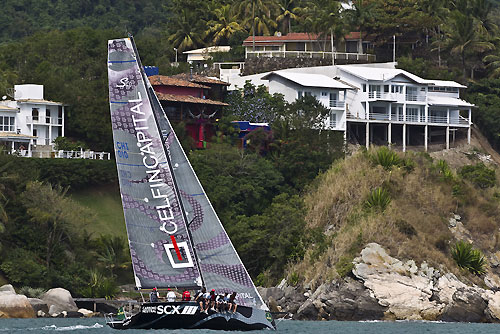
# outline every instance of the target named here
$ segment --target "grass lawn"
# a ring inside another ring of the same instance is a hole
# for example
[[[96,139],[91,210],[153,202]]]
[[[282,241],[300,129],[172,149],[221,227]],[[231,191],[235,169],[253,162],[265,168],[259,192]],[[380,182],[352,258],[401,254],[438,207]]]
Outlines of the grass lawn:
[[[122,207],[118,185],[110,185],[88,188],[84,190],[71,193],[70,196],[79,203],[89,208],[97,215],[97,219],[95,223],[84,228],[88,230],[86,231],[93,233],[95,237],[105,234],[118,235],[126,238],[126,230]]]

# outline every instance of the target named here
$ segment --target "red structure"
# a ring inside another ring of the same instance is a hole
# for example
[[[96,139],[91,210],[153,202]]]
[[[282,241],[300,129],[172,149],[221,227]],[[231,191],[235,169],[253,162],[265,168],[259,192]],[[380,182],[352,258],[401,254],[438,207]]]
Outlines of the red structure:
[[[221,101],[225,93],[228,84],[222,81],[205,77],[188,75],[168,76],[155,75],[148,77],[170,121],[174,123],[184,122],[186,130],[190,137],[194,139],[196,148],[205,148],[206,144],[215,133],[215,121],[220,118],[222,107],[228,105]],[[212,96],[221,98],[220,100],[210,99]]]

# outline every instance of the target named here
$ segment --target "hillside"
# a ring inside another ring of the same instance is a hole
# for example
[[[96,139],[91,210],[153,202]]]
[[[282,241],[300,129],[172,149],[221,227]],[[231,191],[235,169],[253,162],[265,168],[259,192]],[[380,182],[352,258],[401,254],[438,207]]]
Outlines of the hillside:
[[[464,166],[481,164],[485,154],[473,146],[428,154],[409,152],[405,154],[398,153],[400,164],[388,167],[380,151],[358,152],[346,160],[337,162],[330,170],[320,177],[316,185],[305,198],[307,209],[306,219],[309,228],[323,230],[325,238],[309,250],[303,261],[290,266],[289,277],[297,274],[299,281],[316,286],[327,280],[349,275],[353,260],[365,245],[372,242],[380,244],[394,257],[414,260],[417,264],[425,261],[431,265],[475,283],[481,284],[481,278],[460,270],[450,255],[451,248],[459,240],[469,240],[486,255],[491,263],[498,246],[498,230],[500,219],[498,173],[494,176],[495,185],[478,185],[479,171],[473,176],[461,177],[460,172]],[[380,207],[368,208],[367,202],[373,189],[386,189],[388,195],[387,206],[383,211]],[[462,225],[458,229],[450,225],[450,221],[457,214]],[[497,170],[496,164],[487,162],[489,170]],[[491,265],[487,272],[498,274]]]

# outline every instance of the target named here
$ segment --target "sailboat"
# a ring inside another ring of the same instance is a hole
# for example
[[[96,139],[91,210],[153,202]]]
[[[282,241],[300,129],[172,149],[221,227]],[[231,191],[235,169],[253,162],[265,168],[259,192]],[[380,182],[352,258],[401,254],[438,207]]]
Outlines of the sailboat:
[[[108,40],[108,68],[110,109],[118,176],[136,287],[140,292],[157,287],[165,289],[215,289],[217,294],[237,292],[237,308],[235,313],[211,311],[204,313],[196,301],[154,302],[143,302],[138,313],[120,320],[111,320],[106,323],[114,329],[190,329],[243,330],[276,329],[274,319],[263,301],[230,240],[188,160],[172,127],[163,110],[142,66],[133,38]]]

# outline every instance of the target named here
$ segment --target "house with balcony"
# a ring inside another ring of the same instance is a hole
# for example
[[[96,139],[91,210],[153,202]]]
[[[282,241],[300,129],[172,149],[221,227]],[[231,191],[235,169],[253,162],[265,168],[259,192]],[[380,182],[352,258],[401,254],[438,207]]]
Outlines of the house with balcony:
[[[354,88],[326,75],[321,74],[301,73],[282,71],[275,71],[265,75],[260,79],[268,81],[269,92],[272,94],[279,93],[284,95],[285,100],[289,101],[293,101],[306,95],[311,95],[317,98],[325,107],[330,109],[330,114],[324,125],[325,129],[345,131],[346,123],[346,108],[345,100],[347,91]]]
[[[319,58],[332,58],[332,53],[335,60],[370,62],[375,61],[375,55],[366,53],[370,46],[370,42],[363,39],[359,32],[352,32],[345,36],[343,40],[333,40],[333,46],[330,36],[321,36],[316,34],[302,33],[289,33],[285,35],[278,34],[274,36],[250,36],[243,41],[243,45],[245,48],[245,58],[274,57],[296,57]]]
[[[396,69],[394,63],[369,64],[326,66],[288,69],[258,74],[245,77],[234,78],[230,89],[240,88],[248,80],[257,85],[264,84],[271,93],[282,93],[289,104],[304,94],[311,94],[331,110],[331,116],[324,128],[336,131],[344,131],[345,138],[369,147],[371,143],[381,145],[385,144],[400,146],[404,152],[408,146],[419,146],[427,151],[430,144],[444,145],[448,149],[459,138],[466,138],[470,144],[473,105],[460,98],[460,90],[467,87],[456,82],[439,80],[427,80],[400,69]]]
[[[0,142],[8,152],[14,153],[24,156],[31,156],[32,152],[35,148],[40,149],[45,147],[52,150],[53,146],[53,140],[60,136],[64,136],[64,121],[65,105],[60,102],[49,101],[44,99],[44,94],[43,85],[28,84],[14,85],[13,96],[13,100],[6,100],[0,101]]]

